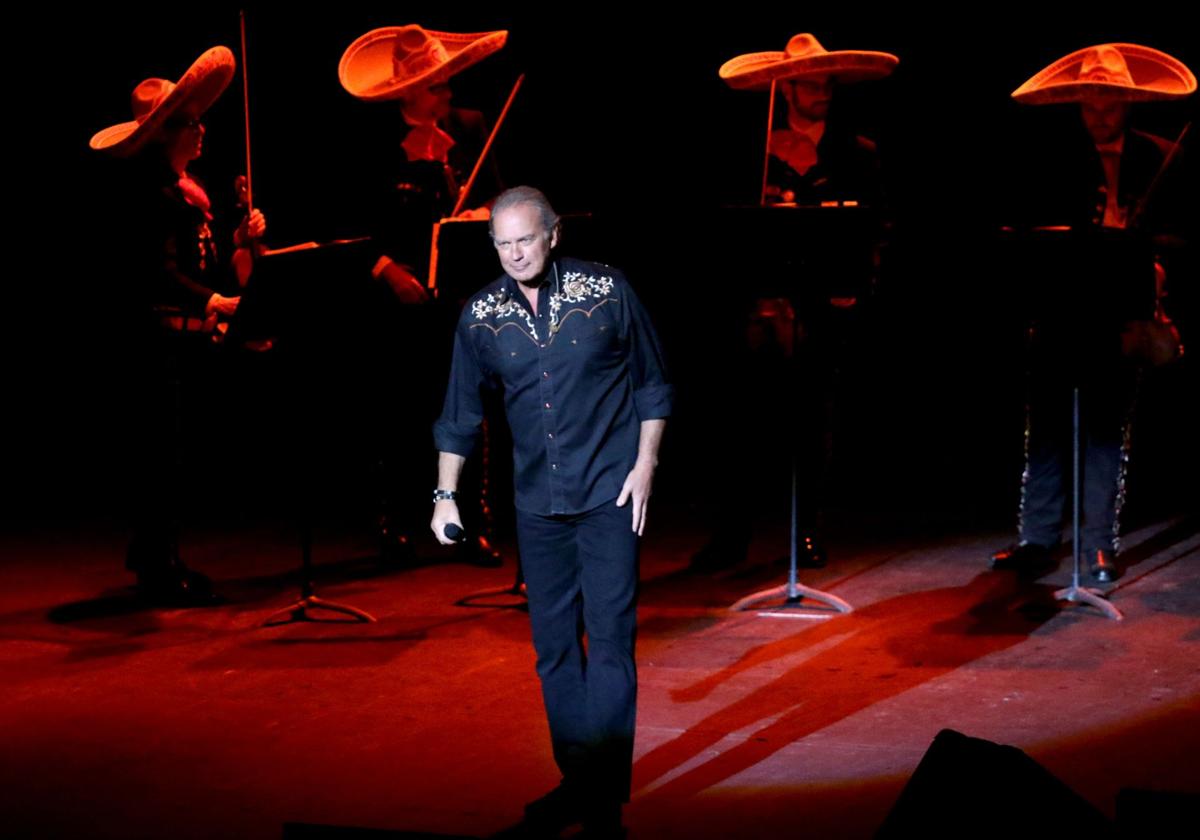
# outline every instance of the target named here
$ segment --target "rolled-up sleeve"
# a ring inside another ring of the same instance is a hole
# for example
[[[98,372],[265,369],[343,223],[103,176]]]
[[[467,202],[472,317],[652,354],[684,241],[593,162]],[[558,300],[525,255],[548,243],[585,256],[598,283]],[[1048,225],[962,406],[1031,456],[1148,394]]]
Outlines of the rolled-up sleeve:
[[[485,382],[485,376],[472,345],[468,327],[464,321],[460,321],[455,333],[451,368],[442,413],[433,426],[434,443],[437,450],[468,457],[473,453],[478,443],[483,416],[481,389]]]
[[[647,312],[626,281],[621,297],[629,350],[628,359],[635,408],[639,421],[665,418],[671,415],[674,398],[674,390],[669,380],[661,344]]]

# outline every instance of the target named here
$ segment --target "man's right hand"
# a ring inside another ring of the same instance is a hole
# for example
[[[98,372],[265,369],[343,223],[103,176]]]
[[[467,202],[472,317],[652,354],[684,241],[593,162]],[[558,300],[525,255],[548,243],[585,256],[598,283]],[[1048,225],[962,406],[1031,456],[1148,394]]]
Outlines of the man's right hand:
[[[214,293],[210,298],[206,306],[206,313],[210,314],[215,313],[228,317],[233,315],[236,311],[240,302],[240,296],[229,297]]]
[[[419,280],[406,268],[385,255],[378,260],[372,270],[373,276],[382,278],[388,285],[401,303],[410,304],[416,304],[423,303],[429,300],[429,294]]]
[[[461,528],[463,527],[456,502],[452,500],[443,500],[435,503],[431,524],[431,528],[438,542],[444,545],[454,545],[455,541],[445,536],[445,529],[448,524],[453,524]]]

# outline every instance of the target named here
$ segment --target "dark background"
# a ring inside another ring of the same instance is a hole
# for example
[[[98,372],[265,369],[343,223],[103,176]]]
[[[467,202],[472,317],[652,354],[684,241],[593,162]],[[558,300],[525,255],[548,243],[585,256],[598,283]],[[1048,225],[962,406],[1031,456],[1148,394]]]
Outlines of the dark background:
[[[586,255],[624,266],[659,323],[680,388],[680,410],[671,425],[658,492],[665,504],[705,511],[714,491],[705,466],[727,441],[723,416],[755,408],[729,405],[706,364],[715,334],[730,331],[732,286],[745,280],[710,270],[751,245],[712,226],[717,207],[756,199],[767,102],[763,94],[730,91],[716,76],[721,63],[739,53],[781,49],[793,33],[811,30],[827,49],[883,49],[902,58],[891,79],[840,89],[833,107],[862,133],[878,138],[893,209],[892,244],[872,317],[846,384],[835,501],[846,506],[953,515],[1001,526],[1011,521],[1019,472],[1022,389],[1021,332],[1011,278],[997,268],[997,226],[1038,220],[1029,185],[1053,158],[1046,151],[1077,128],[1074,108],[1017,106],[1007,95],[1040,68],[1071,50],[1106,41],[1131,41],[1160,48],[1197,69],[1198,45],[1180,11],[1062,14],[995,7],[959,17],[908,10],[878,15],[858,6],[801,15],[743,3],[721,15],[646,16],[649,6],[464,7],[331,4],[307,14],[258,3],[247,11],[255,199],[268,215],[270,245],[357,235],[364,229],[360,196],[378,166],[362,153],[368,133],[394,129],[389,105],[360,103],[339,87],[335,68],[346,45],[371,28],[414,22],[449,31],[511,30],[507,48],[454,79],[455,102],[495,117],[519,72],[528,78],[495,150],[505,182],[543,187],[561,212],[594,213],[607,246]],[[208,4],[187,9],[93,8],[26,28],[16,39],[14,184],[29,184],[9,200],[22,234],[10,243],[10,297],[4,516],[13,523],[120,515],[129,446],[123,371],[129,349],[119,310],[124,276],[107,257],[121,228],[108,165],[86,142],[99,129],[128,118],[128,92],[147,75],[175,79],[208,46],[238,46],[237,6]],[[335,352],[317,374],[293,367],[284,379],[264,363],[208,402],[207,433],[189,441],[189,461],[204,478],[199,496],[249,516],[288,508],[299,464],[320,512],[355,510],[367,505],[372,456],[363,428],[379,420],[378,389],[403,393],[413,367],[441,370],[449,340],[414,357],[372,359],[354,370],[355,354]],[[1187,363],[1153,373],[1144,394],[1137,483],[1143,512],[1196,506],[1195,375]],[[241,75],[206,117],[205,156],[194,166],[216,196],[243,167]],[[363,297],[361,278],[330,276],[296,290],[344,320]],[[1173,139],[1197,111],[1195,99],[1136,110],[1135,125]],[[1175,277],[1179,310],[1188,310],[1196,277]],[[407,396],[418,413],[440,403],[440,388]],[[422,493],[432,480],[427,458],[411,467]],[[355,328],[342,320],[321,326],[334,342]],[[780,440],[761,441],[764,458],[783,458]]]

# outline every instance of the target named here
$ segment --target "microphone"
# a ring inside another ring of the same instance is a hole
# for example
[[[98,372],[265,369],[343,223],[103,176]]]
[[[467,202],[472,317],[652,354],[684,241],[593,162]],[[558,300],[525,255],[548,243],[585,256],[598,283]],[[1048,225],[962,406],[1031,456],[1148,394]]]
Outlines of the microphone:
[[[446,537],[447,538],[455,542],[462,542],[465,538],[465,531],[459,526],[453,523],[448,523],[444,528],[443,532]]]

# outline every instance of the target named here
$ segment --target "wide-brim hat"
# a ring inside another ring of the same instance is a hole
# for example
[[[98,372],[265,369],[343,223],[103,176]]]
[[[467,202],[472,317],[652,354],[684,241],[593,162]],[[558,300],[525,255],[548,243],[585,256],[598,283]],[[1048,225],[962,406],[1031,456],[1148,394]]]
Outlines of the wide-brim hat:
[[[809,32],[792,36],[784,51],[750,53],[738,56],[724,63],[719,70],[719,76],[735,89],[765,89],[771,82],[815,75],[829,75],[841,82],[850,82],[881,78],[889,75],[899,62],[899,58],[891,53],[854,50],[827,51]]]
[[[1195,92],[1197,85],[1196,78],[1183,63],[1163,52],[1144,46],[1122,43],[1111,43],[1084,48],[1057,60],[1032,77],[1011,94],[1013,98],[1024,104],[1047,104],[1096,100],[1135,102],[1181,98]]]
[[[411,89],[444,81],[503,47],[509,34],[505,30],[477,33],[450,33],[427,30],[415,23],[403,26],[379,28],[366,33],[357,39],[345,50],[338,67],[339,80],[344,88],[355,97],[369,101],[398,99]]]
[[[91,148],[108,152],[121,157],[132,155],[160,133],[166,123],[173,115],[184,114],[191,118],[199,118],[216,101],[232,81],[236,68],[236,63],[232,52],[224,46],[216,46],[206,51],[194,62],[177,82],[156,78],[146,79],[136,86],[130,99],[134,120],[117,124],[97,132],[89,142]]]

